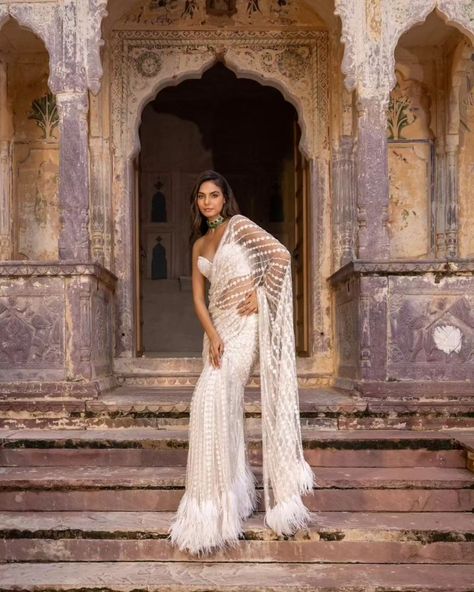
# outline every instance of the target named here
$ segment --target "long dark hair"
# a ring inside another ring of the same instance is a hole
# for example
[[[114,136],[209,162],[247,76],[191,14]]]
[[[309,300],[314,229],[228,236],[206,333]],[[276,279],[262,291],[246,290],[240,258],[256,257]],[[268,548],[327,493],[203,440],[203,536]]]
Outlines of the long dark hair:
[[[207,170],[200,173],[192,190],[190,198],[191,210],[191,231],[189,239],[191,246],[196,239],[205,234],[208,230],[207,219],[201,213],[197,204],[197,197],[201,184],[207,181],[212,181],[219,187],[223,194],[225,201],[221,214],[225,219],[236,214],[240,214],[240,210],[232,189],[225,177],[219,173],[213,170]]]

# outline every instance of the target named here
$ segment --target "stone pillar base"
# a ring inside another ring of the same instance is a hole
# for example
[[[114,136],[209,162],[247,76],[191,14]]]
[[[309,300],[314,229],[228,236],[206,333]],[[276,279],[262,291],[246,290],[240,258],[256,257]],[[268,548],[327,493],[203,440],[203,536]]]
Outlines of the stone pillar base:
[[[99,391],[113,386],[113,297],[117,277],[97,263],[18,261],[0,262],[0,396],[10,394],[68,396],[97,396]]]
[[[402,398],[409,397],[430,397],[459,398],[474,397],[474,272],[474,260],[450,260],[430,261],[376,261],[358,260],[348,263],[329,278],[333,291],[335,317],[336,363],[337,375],[336,384],[352,388],[365,396]]]

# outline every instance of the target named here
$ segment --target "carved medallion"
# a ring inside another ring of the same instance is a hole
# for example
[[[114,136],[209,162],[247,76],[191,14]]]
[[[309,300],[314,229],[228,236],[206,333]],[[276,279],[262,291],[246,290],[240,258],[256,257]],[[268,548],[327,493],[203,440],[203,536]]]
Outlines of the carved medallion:
[[[143,76],[149,78],[153,77],[157,75],[161,68],[161,60],[158,54],[154,52],[150,51],[145,51],[138,56],[135,61],[137,71]]]

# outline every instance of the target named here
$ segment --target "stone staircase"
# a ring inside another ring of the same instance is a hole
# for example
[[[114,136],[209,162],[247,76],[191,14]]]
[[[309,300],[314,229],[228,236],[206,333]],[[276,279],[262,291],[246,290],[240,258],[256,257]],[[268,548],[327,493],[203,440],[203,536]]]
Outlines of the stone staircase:
[[[332,389],[299,391],[305,457],[313,467],[320,485],[304,501],[313,513],[313,524],[291,537],[279,537],[263,526],[263,506],[246,522],[240,546],[199,560],[173,549],[165,538],[169,523],[183,493],[188,439],[187,427],[192,389],[143,389],[123,387],[92,400],[74,400],[57,396],[38,400],[21,394],[0,400],[0,590],[72,590],[247,591],[441,591],[474,591],[474,406],[467,400],[363,400]],[[256,389],[247,389],[245,413],[249,456],[261,488],[260,396]]]

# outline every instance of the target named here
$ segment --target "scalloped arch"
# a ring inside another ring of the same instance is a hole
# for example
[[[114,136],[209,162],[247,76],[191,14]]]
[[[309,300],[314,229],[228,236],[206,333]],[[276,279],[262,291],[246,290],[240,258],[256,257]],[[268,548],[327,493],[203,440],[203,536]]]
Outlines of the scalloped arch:
[[[416,0],[382,0],[382,24],[381,51],[377,52],[379,57],[377,67],[385,74],[379,80],[379,84],[385,83],[384,88],[379,89],[382,94],[391,89],[396,84],[395,73],[395,50],[401,36],[413,27],[424,22],[429,14],[436,9],[447,25],[456,28],[472,42],[474,42],[474,3],[469,0]],[[340,16],[342,25],[341,41],[344,45],[344,54],[342,64],[342,70],[345,77],[345,84],[348,90],[353,91],[365,82],[364,75],[367,67],[374,67],[374,62],[368,59],[372,44],[366,42],[365,4],[356,0],[335,0],[335,13]]]
[[[129,120],[130,124],[127,129],[130,135],[126,143],[129,147],[126,159],[132,159],[137,156],[140,150],[139,129],[144,108],[151,101],[165,88],[171,86],[177,86],[187,80],[199,80],[207,70],[211,69],[219,60],[215,55],[203,61],[200,67],[180,70],[179,74],[152,80],[146,90],[134,104],[134,111],[129,113]],[[302,104],[295,95],[291,93],[287,85],[276,79],[268,78],[262,79],[262,75],[254,70],[241,68],[230,59],[222,60],[227,68],[239,78],[252,80],[262,85],[274,88],[280,92],[284,99],[294,107],[298,116],[298,123],[301,129],[301,135],[300,148],[306,157],[310,157],[311,153],[308,136],[308,124],[305,120]]]
[[[390,82],[390,90],[396,85],[395,72],[395,51],[402,35],[417,25],[423,24],[431,13],[436,12],[442,19],[447,27],[455,28],[468,38],[472,42],[474,35],[472,31],[469,33],[467,29],[456,15],[450,13],[449,6],[443,8],[437,0],[430,0],[423,9],[409,13],[409,19],[393,31],[388,48],[389,56],[389,72],[391,73]]]
[[[57,92],[58,88],[58,80],[57,76],[58,68],[54,60],[56,54],[57,42],[57,33],[55,24],[56,10],[56,5],[45,5],[32,10],[31,7],[25,4],[19,4],[0,7],[0,34],[3,27],[9,20],[13,20],[20,26],[27,29],[44,43],[48,56],[49,69],[48,86],[53,92]]]
[[[395,6],[388,4],[388,15],[391,21],[385,23],[385,30],[389,31],[386,37],[387,40],[386,51],[388,62],[387,72],[389,77],[389,91],[393,89],[396,84],[395,69],[395,50],[402,35],[414,27],[424,22],[428,16],[436,8],[436,0],[433,0],[409,3],[405,0],[405,4],[402,11],[400,5]],[[407,17],[403,19],[399,17]]]

